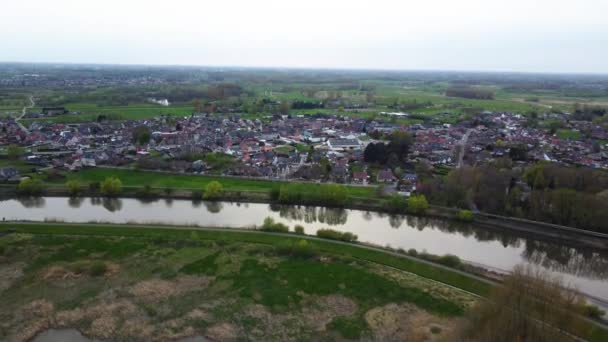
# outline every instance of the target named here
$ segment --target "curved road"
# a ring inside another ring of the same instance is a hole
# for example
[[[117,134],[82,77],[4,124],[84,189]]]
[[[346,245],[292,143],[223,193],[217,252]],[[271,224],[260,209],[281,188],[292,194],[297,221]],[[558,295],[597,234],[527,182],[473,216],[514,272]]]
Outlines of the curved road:
[[[23,125],[19,122],[26,114],[28,109],[30,109],[34,107],[35,105],[34,97],[30,95],[29,97],[30,105],[27,105],[23,107],[21,115],[15,119],[15,121],[23,131],[27,134],[29,134],[29,130]]]

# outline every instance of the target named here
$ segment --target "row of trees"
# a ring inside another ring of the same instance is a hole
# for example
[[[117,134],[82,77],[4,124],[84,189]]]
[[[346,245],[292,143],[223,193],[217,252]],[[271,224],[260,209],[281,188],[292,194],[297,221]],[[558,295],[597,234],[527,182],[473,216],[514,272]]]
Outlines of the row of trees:
[[[608,175],[603,171],[586,168],[567,167],[550,163],[540,163],[529,167],[522,171],[498,163],[494,165],[468,166],[453,170],[445,177],[427,178],[417,190],[427,196],[432,203],[466,209],[475,208],[480,211],[541,221],[597,231],[608,232],[608,213],[605,209],[605,203],[608,198]]]

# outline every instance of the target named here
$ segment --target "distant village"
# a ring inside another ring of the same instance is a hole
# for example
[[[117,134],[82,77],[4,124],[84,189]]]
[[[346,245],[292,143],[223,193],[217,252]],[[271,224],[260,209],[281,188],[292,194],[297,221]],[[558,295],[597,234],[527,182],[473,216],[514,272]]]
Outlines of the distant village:
[[[179,173],[207,174],[272,179],[289,179],[361,184],[382,184],[407,194],[415,190],[417,179],[414,164],[425,163],[434,168],[455,168],[467,164],[485,163],[508,157],[522,164],[529,164],[541,160],[552,161],[566,164],[608,169],[608,131],[604,128],[587,121],[570,121],[566,114],[547,114],[540,119],[560,120],[566,123],[564,128],[572,131],[587,132],[586,138],[564,139],[544,128],[531,127],[524,116],[512,113],[483,112],[472,119],[455,124],[430,123],[409,125],[337,115],[275,115],[267,118],[249,119],[237,115],[221,116],[200,113],[181,118],[162,116],[152,119],[133,121],[109,121],[69,124],[35,121],[26,129],[13,118],[0,119],[0,145],[16,144],[28,148],[23,160],[34,167],[75,171],[83,168],[106,167],[133,167]],[[413,138],[407,165],[397,168],[366,163],[364,153],[368,143],[380,141],[395,131],[409,132]],[[223,156],[232,161],[219,169],[203,157],[212,153]],[[19,175],[14,167],[0,168],[0,180],[18,179]],[[49,116],[68,113],[64,108],[48,108],[37,116]],[[137,139],[138,132],[143,132],[145,138]]]

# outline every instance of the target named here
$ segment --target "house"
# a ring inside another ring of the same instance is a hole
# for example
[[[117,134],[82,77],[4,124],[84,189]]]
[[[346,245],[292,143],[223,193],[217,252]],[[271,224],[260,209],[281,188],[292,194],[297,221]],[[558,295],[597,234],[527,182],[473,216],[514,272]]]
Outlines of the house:
[[[363,183],[367,182],[368,178],[369,180],[369,175],[364,171],[360,172],[354,172],[352,177],[354,182]]]
[[[417,181],[417,175],[413,173],[406,173],[405,175],[404,173],[403,179],[408,181],[414,183]]]
[[[392,183],[396,181],[397,179],[394,175],[392,171],[390,169],[386,169],[380,171],[377,176],[377,181],[381,183]]]
[[[334,138],[330,138],[327,142],[328,147],[332,150],[337,151],[357,150],[361,148],[361,144],[358,139],[350,139]]]

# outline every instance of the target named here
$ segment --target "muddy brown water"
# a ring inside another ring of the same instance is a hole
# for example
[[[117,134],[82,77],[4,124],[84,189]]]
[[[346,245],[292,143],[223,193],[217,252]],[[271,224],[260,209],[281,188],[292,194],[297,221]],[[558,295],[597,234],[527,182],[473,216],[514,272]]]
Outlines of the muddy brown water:
[[[413,249],[439,255],[453,254],[468,262],[498,271],[508,271],[518,264],[531,265],[548,270],[561,277],[567,283],[592,296],[608,301],[608,253],[570,246],[565,244],[498,230],[484,229],[471,225],[442,220],[423,218],[401,215],[391,215],[375,212],[307,206],[284,206],[254,203],[209,202],[194,202],[186,200],[169,200],[143,201],[135,199],[122,199],[42,197],[26,199],[9,199],[0,201],[0,217],[9,220],[29,220],[34,221],[57,220],[67,222],[151,223],[243,228],[261,224],[265,217],[271,217],[292,227],[297,224],[303,225],[307,234],[314,234],[319,228],[329,228],[356,233],[360,241],[394,248]]]

